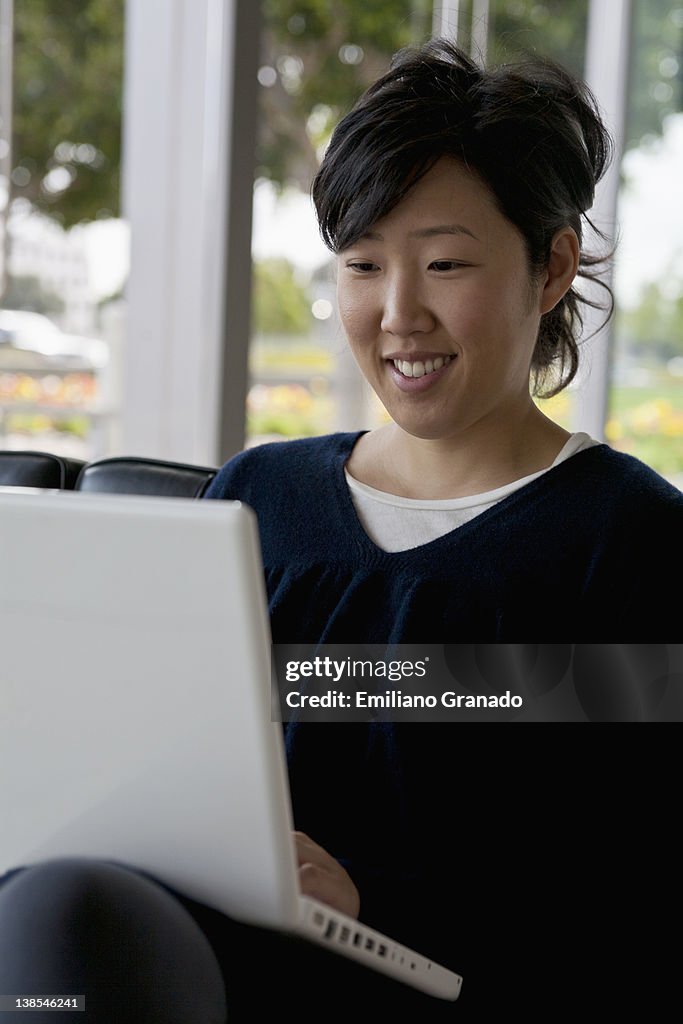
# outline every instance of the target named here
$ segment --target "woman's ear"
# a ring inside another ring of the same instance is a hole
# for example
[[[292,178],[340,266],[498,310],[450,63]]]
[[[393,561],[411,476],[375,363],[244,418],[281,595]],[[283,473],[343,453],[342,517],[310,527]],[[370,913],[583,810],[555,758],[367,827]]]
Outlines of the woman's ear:
[[[540,294],[540,313],[545,314],[555,307],[572,285],[578,271],[579,265],[580,248],[577,236],[572,227],[566,226],[557,232],[552,239],[550,257],[546,273],[546,279]]]

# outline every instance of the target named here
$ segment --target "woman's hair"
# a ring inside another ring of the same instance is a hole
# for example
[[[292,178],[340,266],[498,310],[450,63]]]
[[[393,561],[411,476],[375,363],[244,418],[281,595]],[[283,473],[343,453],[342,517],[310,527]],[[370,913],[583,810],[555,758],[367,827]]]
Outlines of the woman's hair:
[[[503,215],[515,225],[525,240],[531,278],[536,278],[548,265],[553,237],[560,228],[571,226],[582,248],[583,220],[603,239],[586,215],[593,202],[595,187],[612,157],[612,142],[589,87],[556,63],[543,57],[483,70],[447,39],[434,39],[421,47],[403,49],[394,58],[389,71],[371,86],[336,127],[311,190],[324,243],[336,254],[354,243],[377,221],[393,209],[417,181],[442,157],[457,157],[487,185]],[[583,322],[580,303],[601,308],[571,287],[555,308],[542,316],[531,366],[536,394],[555,395],[570,383],[578,369],[578,338]],[[597,281],[608,294],[608,320],[614,305],[610,288],[600,280],[598,266],[610,257],[590,255],[581,250],[578,276]]]

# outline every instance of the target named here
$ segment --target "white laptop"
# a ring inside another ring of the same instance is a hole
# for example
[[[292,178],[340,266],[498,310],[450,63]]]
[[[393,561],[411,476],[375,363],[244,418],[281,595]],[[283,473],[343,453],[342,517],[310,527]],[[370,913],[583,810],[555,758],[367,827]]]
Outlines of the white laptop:
[[[121,861],[151,873],[176,890],[242,921],[297,933],[437,997],[456,1000],[463,980],[457,974],[356,921],[300,894],[292,832],[292,817],[281,724],[271,719],[270,634],[258,534],[254,512],[242,503],[0,488],[0,871],[58,856],[79,855]]]

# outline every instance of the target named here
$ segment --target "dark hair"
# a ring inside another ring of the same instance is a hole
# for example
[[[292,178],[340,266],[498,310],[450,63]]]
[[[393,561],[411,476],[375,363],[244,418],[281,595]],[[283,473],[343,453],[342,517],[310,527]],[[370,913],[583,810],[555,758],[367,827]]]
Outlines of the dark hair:
[[[447,39],[434,39],[419,48],[402,49],[393,59],[390,70],[367,89],[351,111],[338,123],[311,189],[321,233],[327,247],[336,253],[355,243],[377,220],[389,213],[409,190],[442,156],[456,157],[477,174],[493,195],[500,211],[517,227],[525,241],[531,277],[539,275],[548,264],[553,235],[564,226],[572,227],[582,247],[582,218],[604,239],[585,214],[592,204],[596,185],[612,157],[612,142],[590,89],[556,62],[541,57],[484,70]],[[581,295],[572,286],[555,308],[542,316],[531,366],[536,394],[555,395],[570,383],[578,369],[578,336],[583,323],[580,302],[601,309],[600,304]],[[596,281],[609,295],[607,320],[615,306],[610,288],[600,280],[597,267],[613,254],[594,256],[581,250],[578,276]]]

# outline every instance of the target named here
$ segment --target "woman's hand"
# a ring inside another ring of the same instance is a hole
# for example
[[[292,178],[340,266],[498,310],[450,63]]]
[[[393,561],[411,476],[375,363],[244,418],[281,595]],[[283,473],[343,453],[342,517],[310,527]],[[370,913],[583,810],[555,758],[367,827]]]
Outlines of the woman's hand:
[[[351,917],[356,918],[360,908],[360,897],[357,889],[347,872],[341,864],[303,832],[295,831],[294,836],[299,872],[300,887],[302,894],[316,899]]]

